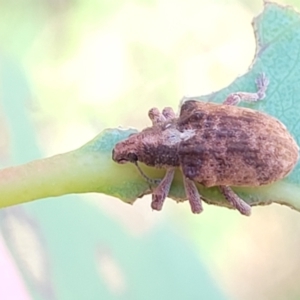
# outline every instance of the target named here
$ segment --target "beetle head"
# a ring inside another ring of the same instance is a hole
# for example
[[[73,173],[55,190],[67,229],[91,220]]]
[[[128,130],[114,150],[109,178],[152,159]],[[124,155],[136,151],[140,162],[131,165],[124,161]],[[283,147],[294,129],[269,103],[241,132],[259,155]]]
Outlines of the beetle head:
[[[112,159],[116,162],[122,164],[129,162],[134,163],[138,162],[138,153],[137,148],[138,150],[138,144],[139,140],[138,139],[137,134],[133,134],[128,138],[127,139],[116,144],[112,152]]]

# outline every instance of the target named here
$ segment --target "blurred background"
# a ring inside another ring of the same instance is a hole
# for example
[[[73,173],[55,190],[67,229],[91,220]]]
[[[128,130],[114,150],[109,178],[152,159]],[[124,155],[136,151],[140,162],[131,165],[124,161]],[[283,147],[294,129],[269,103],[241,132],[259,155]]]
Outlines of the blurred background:
[[[126,1],[90,0],[0,0],[0,162],[2,167],[18,164],[72,150],[84,144],[106,127],[131,126],[140,129],[150,124],[146,114],[149,108],[170,106],[177,108],[182,96],[203,95],[222,88],[247,71],[255,52],[255,43],[251,21],[263,8],[262,1],[232,0],[131,0]],[[288,208],[277,205],[254,208],[251,218],[242,217],[236,211],[205,205],[202,215],[191,215],[188,203],[178,204],[168,199],[161,213],[150,211],[150,197],[144,197],[131,206],[113,198],[98,194],[89,194],[48,199],[0,210],[0,299],[8,300],[39,299],[85,300],[104,299],[290,299],[300,299],[300,214]],[[276,2],[293,5],[300,10],[299,0]]]

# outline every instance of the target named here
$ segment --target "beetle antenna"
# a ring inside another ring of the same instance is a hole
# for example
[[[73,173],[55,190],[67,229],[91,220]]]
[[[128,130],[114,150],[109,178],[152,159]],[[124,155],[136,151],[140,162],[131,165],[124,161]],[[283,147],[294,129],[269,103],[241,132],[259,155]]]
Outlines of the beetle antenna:
[[[138,164],[136,160],[134,163],[138,170],[142,176],[147,182],[150,186],[150,190],[151,189],[151,185],[155,185],[159,184],[161,180],[159,179],[153,179],[148,177],[142,170]]]

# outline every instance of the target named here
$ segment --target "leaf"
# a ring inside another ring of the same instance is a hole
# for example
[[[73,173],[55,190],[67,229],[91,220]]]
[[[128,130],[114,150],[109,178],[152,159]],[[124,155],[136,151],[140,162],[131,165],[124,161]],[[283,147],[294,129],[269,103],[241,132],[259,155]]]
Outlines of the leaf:
[[[272,3],[266,2],[262,13],[254,19],[253,25],[256,41],[256,54],[252,65],[248,73],[243,76],[238,78],[229,86],[215,93],[209,95],[191,98],[203,101],[210,101],[221,103],[230,93],[240,91],[256,91],[255,80],[263,71],[270,81],[265,100],[252,104],[240,104],[243,106],[262,111],[275,117],[282,121],[300,144],[300,47],[300,15],[291,7],[285,7]],[[266,186],[251,188],[235,188],[235,191],[246,201],[251,205],[260,204],[269,204],[273,202],[285,204],[294,208],[300,210],[300,164],[298,163],[292,173],[286,178],[274,184]],[[199,186],[200,193],[205,197],[207,202],[219,205],[229,206],[223,200],[216,188],[207,189]],[[180,175],[177,174],[171,189],[169,196],[180,201],[185,197],[181,187],[179,187]]]
[[[18,167],[5,169],[0,174],[0,203],[2,207],[37,199],[71,193],[99,192],[117,197],[126,202],[132,203],[139,197],[151,192],[148,185],[132,164],[120,165],[113,162],[111,158],[112,149],[117,142],[129,136],[135,130],[107,129],[90,142],[77,150]],[[254,20],[253,25],[256,38],[256,54],[252,65],[247,74],[236,79],[231,85],[213,94],[192,98],[204,101],[222,102],[230,93],[240,91],[255,91],[255,80],[260,73],[264,72],[270,81],[267,92],[267,96],[264,100],[254,104],[240,104],[264,112],[274,116],[282,121],[294,136],[299,144],[300,134],[300,102],[298,98],[300,94],[300,61],[299,56],[300,34],[300,16],[290,7],[283,7],[273,3],[265,3],[263,12]],[[234,188],[238,195],[248,203],[252,205],[265,205],[274,202],[284,204],[300,211],[300,167],[299,162],[293,172],[285,179],[271,185],[252,188]],[[198,185],[200,193],[208,203],[229,207],[229,203],[222,197],[217,188],[208,188]],[[181,175],[178,169],[170,190],[169,197],[179,201],[186,201]],[[164,174],[163,170],[148,167],[141,164],[142,169],[151,178],[162,178]]]
[[[263,13],[256,18],[253,23],[257,45],[256,46],[256,54],[254,60],[253,65],[247,74],[235,80],[230,86],[210,95],[195,98],[215,102],[222,102],[230,92],[241,91],[250,91],[255,90],[255,80],[260,73],[264,72],[270,81],[266,97],[264,100],[254,104],[241,103],[240,105],[262,111],[277,118],[283,122],[296,139],[298,144],[300,143],[300,60],[300,51],[299,47],[300,41],[300,15],[290,7],[282,7],[276,4],[266,2]],[[300,165],[299,163],[292,173],[288,177],[286,181],[298,184],[300,183]]]

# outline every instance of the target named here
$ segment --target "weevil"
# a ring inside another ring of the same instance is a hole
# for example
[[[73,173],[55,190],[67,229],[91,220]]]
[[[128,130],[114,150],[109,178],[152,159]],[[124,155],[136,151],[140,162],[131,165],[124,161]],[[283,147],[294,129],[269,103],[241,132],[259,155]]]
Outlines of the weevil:
[[[243,215],[250,215],[251,207],[232,190],[231,186],[252,187],[270,184],[283,178],[293,169],[297,162],[299,149],[297,143],[284,125],[274,117],[255,110],[236,106],[240,101],[255,102],[264,99],[269,82],[266,75],[262,74],[256,79],[257,93],[237,92],[229,95],[222,104],[190,100],[183,102],[178,118],[171,108],[165,108],[161,114],[157,108],[150,109],[149,116],[153,125],[141,131],[116,144],[113,150],[112,157],[115,162],[120,163],[132,162],[138,166],[137,162],[141,162],[149,166],[166,169],[166,174],[152,192],[152,200],[151,207],[155,210],[161,210],[165,199],[169,192],[176,168],[181,168],[186,196],[189,201],[193,214],[203,211],[201,197],[194,182],[199,183],[206,187],[212,187],[217,186],[227,201]],[[147,176],[141,173],[150,182],[152,181]]]

